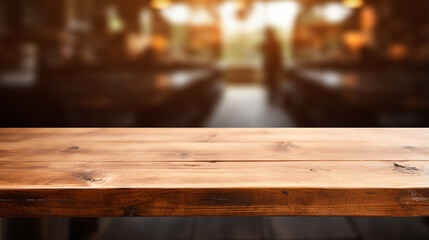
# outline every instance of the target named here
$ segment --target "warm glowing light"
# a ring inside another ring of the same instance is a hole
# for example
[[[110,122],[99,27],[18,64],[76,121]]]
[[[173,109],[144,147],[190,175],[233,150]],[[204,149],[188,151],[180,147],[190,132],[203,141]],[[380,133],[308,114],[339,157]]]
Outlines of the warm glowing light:
[[[360,12],[360,24],[362,29],[365,30],[370,31],[374,29],[376,25],[377,21],[377,15],[375,9],[371,7],[364,7]]]
[[[343,5],[349,8],[358,8],[363,6],[364,2],[364,0],[343,0]]]
[[[213,18],[204,8],[200,7],[201,8],[196,9],[191,19],[191,23],[194,25],[200,26],[213,24],[214,22]]]
[[[351,9],[339,3],[329,3],[324,6],[323,12],[323,16],[326,21],[332,23],[337,23],[345,20],[351,13]]]
[[[171,0],[152,0],[150,4],[151,6],[152,7],[156,9],[164,9],[170,6],[171,6],[172,3]]]
[[[187,4],[186,5],[182,3],[176,3],[178,4],[173,4],[169,7],[161,10],[161,15],[168,21],[173,24],[184,24],[188,22],[190,18],[191,11]]]
[[[408,52],[408,50],[407,46],[401,43],[393,43],[395,44],[391,44],[388,48],[388,55],[391,59],[395,60],[399,60],[405,58]]]
[[[363,34],[359,31],[347,31],[343,36],[343,41],[346,46],[351,50],[353,51],[357,51],[362,48],[365,43],[365,38]]]
[[[239,10],[246,8],[247,4],[245,0],[236,0],[236,2],[238,9],[241,9]]]
[[[281,27],[283,28],[290,29],[292,26],[296,16],[297,15],[299,10],[299,6],[296,2],[290,1],[280,1],[278,2],[268,2],[267,5],[265,14],[268,25]]]
[[[219,9],[220,13],[222,30],[228,33],[227,35],[232,36],[241,32],[250,32],[262,28],[266,25],[288,29],[292,28],[293,23],[299,10],[299,6],[296,2],[290,1],[264,2],[255,2],[252,7],[252,10],[245,20],[238,19],[236,14],[240,7],[239,1],[227,1],[222,3]]]
[[[167,39],[165,36],[161,35],[154,35],[152,38],[151,45],[152,49],[156,52],[165,52],[168,48],[169,44]]]
[[[145,36],[142,34],[128,34],[127,38],[126,39],[126,49],[128,56],[130,56],[132,58],[137,57],[146,49],[149,44],[149,39]]]
[[[289,45],[291,41],[288,40],[292,33],[293,26],[300,9],[300,4],[296,1],[285,0],[281,1],[245,1],[248,6],[244,9],[246,12],[243,17],[239,16],[241,10],[241,1],[233,0],[235,1],[224,1],[219,6],[219,14],[224,58],[230,60],[236,60],[243,61],[243,59],[255,58],[258,54],[256,50],[263,40],[265,27],[269,26],[276,30],[281,36],[280,40],[285,46],[286,54],[290,54],[291,47]]]

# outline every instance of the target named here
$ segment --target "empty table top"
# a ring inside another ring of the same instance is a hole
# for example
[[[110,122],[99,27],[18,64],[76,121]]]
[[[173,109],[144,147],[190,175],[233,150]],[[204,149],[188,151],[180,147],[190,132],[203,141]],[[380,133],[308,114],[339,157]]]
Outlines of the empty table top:
[[[395,216],[429,216],[429,129],[331,128],[270,128],[264,129],[178,128],[108,128],[104,129],[86,128],[65,128],[15,129],[0,129],[0,217],[85,216],[251,216],[311,215],[330,216],[336,215]]]

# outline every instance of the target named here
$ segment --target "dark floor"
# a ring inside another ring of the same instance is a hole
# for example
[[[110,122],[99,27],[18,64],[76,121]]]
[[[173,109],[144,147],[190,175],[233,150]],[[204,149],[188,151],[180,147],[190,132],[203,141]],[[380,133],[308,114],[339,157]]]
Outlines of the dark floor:
[[[267,98],[267,91],[262,85],[252,84],[250,85],[227,85],[223,90],[222,96],[212,114],[208,119],[204,126],[205,127],[293,127],[294,124],[289,113],[282,108],[280,104],[270,104]]]
[[[429,239],[429,225],[424,218],[366,217],[243,217],[175,217],[171,218],[118,218],[104,219],[107,223],[103,231],[92,239],[106,240],[121,239],[121,240],[154,239],[274,239],[382,239],[390,240],[395,239]]]

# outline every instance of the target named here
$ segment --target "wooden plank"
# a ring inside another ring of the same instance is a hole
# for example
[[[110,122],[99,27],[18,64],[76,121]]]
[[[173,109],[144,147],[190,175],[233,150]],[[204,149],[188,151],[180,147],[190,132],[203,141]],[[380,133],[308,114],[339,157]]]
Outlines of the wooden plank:
[[[0,162],[0,189],[19,189],[98,188],[173,188],[177,189],[184,188],[331,188],[341,189],[358,188],[385,188],[407,189],[412,188],[429,188],[429,161],[288,161],[286,162],[36,162]]]
[[[38,189],[0,190],[0,208],[2,217],[18,217],[67,216],[79,217],[158,216],[427,216],[429,211],[428,206],[428,189],[359,189],[281,188],[221,188],[217,189],[209,188],[182,188],[178,189],[162,188],[153,189],[131,188],[86,188],[82,189],[64,188],[56,189]]]
[[[428,129],[166,129],[89,129],[0,129],[0,217],[74,216],[79,217],[120,216],[272,216],[285,215],[352,216],[429,216],[429,138]]]
[[[361,142],[372,143],[381,142],[403,144],[403,141],[423,144],[428,138],[429,128],[5,128],[0,130],[0,142],[5,142],[9,141],[20,142],[29,140],[45,142],[72,141],[96,142],[100,141],[105,142],[144,142],[148,143],[161,142],[258,142],[283,141],[288,139],[291,141],[299,140],[304,141],[335,141],[353,142],[357,143]]]
[[[428,160],[429,152],[429,129],[248,129],[101,129],[0,129],[0,161],[103,161],[212,161],[259,161],[264,160],[275,161],[300,160]]]

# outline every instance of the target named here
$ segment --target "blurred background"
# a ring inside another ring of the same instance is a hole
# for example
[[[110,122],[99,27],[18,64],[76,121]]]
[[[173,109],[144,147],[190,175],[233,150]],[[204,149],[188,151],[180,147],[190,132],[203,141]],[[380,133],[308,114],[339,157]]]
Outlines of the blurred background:
[[[0,126],[37,126],[200,127],[373,126],[429,126],[429,1],[421,0],[180,0],[0,0],[0,110],[2,114]]]
[[[0,0],[0,127],[285,127],[429,127],[429,0],[151,0]],[[10,239],[429,239],[429,224],[425,218],[344,218],[284,217],[280,218],[196,218],[0,219],[0,238]]]

